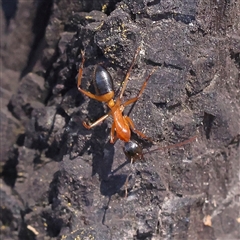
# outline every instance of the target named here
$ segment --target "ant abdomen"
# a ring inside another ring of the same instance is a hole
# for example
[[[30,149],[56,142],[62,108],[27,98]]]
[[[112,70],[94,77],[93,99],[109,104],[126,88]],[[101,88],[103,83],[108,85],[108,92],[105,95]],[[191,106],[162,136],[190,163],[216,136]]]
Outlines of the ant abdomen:
[[[108,93],[113,91],[114,90],[112,77],[111,76],[108,72],[103,66],[99,65],[98,64],[95,70],[94,79],[93,81],[96,93],[96,94],[100,96]]]

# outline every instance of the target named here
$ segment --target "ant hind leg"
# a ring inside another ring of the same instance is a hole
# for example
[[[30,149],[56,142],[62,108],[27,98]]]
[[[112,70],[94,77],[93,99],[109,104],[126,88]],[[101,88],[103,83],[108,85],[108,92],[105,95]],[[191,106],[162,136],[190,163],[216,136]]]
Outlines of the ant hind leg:
[[[95,126],[99,124],[107,118],[110,114],[109,113],[105,115],[100,118],[93,123],[89,125],[85,122],[83,122],[84,127],[88,129],[90,129]]]
[[[82,89],[81,86],[82,77],[83,73],[83,68],[85,60],[85,54],[83,50],[81,52],[82,56],[82,59],[79,69],[77,83],[77,87],[79,91],[90,98],[94,99],[98,101],[103,101],[102,97],[100,96],[95,95],[87,91]]]
[[[130,73],[132,69],[134,64],[135,64],[136,60],[141,48],[139,47],[138,47],[134,55],[134,57],[128,70],[124,79],[122,88],[120,92],[119,98],[117,99],[122,99],[123,94],[127,86],[127,84],[129,80]]]
[[[137,101],[141,96],[143,92],[147,85],[148,80],[149,80],[152,75],[156,70],[156,68],[155,66],[145,80],[137,96],[133,98],[128,100],[124,103],[123,104],[124,107],[133,103]]]

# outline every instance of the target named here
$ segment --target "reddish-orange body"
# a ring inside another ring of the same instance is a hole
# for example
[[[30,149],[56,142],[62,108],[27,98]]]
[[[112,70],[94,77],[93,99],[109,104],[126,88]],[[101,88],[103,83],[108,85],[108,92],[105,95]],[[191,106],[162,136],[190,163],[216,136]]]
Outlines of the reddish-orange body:
[[[113,120],[111,131],[110,142],[113,143],[118,139],[119,139],[125,142],[129,142],[131,137],[131,130],[140,136],[140,137],[149,139],[141,132],[135,129],[134,125],[130,117],[123,115],[124,108],[128,105],[133,103],[137,101],[141,95],[144,90],[151,75],[153,74],[154,70],[150,73],[144,82],[137,96],[122,103],[122,97],[127,85],[129,78],[130,72],[136,60],[136,58],[141,48],[138,48],[134,56],[133,60],[129,69],[125,77],[123,85],[118,98],[114,102],[114,93],[112,79],[108,71],[99,65],[98,65],[95,71],[95,75],[94,82],[95,89],[98,95],[95,95],[89,92],[84,90],[80,88],[83,71],[83,67],[85,59],[84,56],[84,52],[82,52],[82,62],[80,66],[78,78],[78,85],[77,83],[78,90],[87,96],[98,101],[105,102],[110,109],[110,111],[95,122],[90,125],[83,121],[84,126],[89,129],[95,126],[105,120],[108,116],[112,116]]]
[[[119,104],[115,104],[113,108],[111,108],[112,115],[113,119],[113,122],[112,131],[116,131],[116,137],[123,141],[128,142],[130,141],[131,133],[131,131],[128,123],[125,117],[124,115],[123,117],[123,109],[120,109],[122,108],[117,105]],[[112,132],[111,133],[111,138],[112,136]],[[110,141],[112,142],[112,138]]]

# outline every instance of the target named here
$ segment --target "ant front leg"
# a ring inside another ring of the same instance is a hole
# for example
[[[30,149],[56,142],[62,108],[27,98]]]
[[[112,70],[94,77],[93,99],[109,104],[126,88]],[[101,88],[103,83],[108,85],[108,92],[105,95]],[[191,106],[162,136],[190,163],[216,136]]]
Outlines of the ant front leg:
[[[128,194],[128,184],[130,177],[132,174],[131,173],[129,174],[128,175],[124,184],[125,192],[125,198],[127,198]]]

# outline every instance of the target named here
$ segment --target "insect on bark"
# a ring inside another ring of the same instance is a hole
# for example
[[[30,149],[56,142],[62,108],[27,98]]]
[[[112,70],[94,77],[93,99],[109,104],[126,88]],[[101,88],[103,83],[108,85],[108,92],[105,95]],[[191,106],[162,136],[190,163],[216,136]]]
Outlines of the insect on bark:
[[[122,99],[125,90],[127,86],[129,79],[130,73],[136,61],[138,55],[140,51],[140,47],[138,47],[133,58],[133,59],[124,79],[122,87],[119,96],[114,101],[115,93],[113,87],[113,81],[111,76],[107,70],[103,67],[98,64],[95,70],[93,82],[95,88],[96,94],[92,94],[92,93],[81,88],[81,83],[83,72],[83,68],[85,60],[85,55],[84,51],[81,51],[82,57],[82,61],[80,65],[77,84],[78,90],[85,95],[100,102],[104,102],[110,109],[108,113],[100,118],[92,124],[88,124],[84,121],[83,124],[85,128],[90,129],[104,121],[107,117],[112,116],[113,120],[110,136],[110,143],[114,143],[118,139],[119,139],[125,142],[129,142],[131,137],[131,130],[135,133],[140,137],[146,139],[150,139],[141,132],[136,129],[132,120],[130,117],[123,114],[124,108],[129,105],[135,102],[139,99],[143,92],[151,76],[157,68],[154,68],[152,70],[145,80],[137,96],[128,100],[124,103]]]

